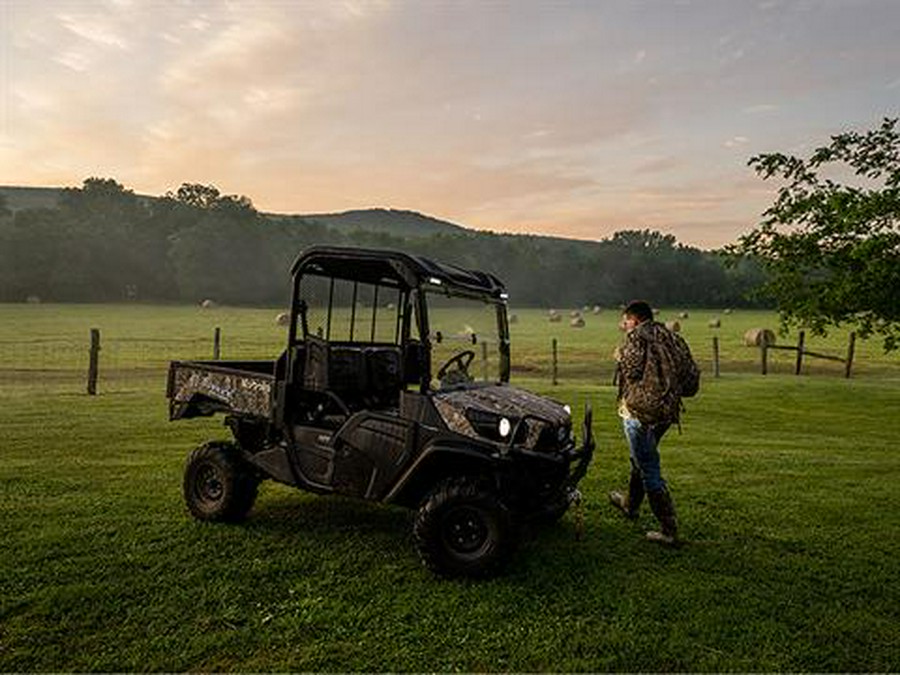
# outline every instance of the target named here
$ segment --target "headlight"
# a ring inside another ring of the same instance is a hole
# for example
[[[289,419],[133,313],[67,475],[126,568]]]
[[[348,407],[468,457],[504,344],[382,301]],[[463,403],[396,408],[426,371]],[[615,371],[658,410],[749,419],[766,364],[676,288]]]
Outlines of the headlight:
[[[517,423],[517,419],[499,415],[497,413],[476,409],[467,409],[464,414],[477,434],[495,442],[509,442]]]

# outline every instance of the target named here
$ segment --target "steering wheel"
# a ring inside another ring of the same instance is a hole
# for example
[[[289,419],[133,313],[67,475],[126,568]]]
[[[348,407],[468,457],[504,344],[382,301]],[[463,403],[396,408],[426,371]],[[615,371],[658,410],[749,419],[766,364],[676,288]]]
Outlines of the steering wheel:
[[[325,418],[336,415],[347,417],[351,416],[351,411],[347,405],[341,398],[331,391],[322,391],[317,393],[316,402],[307,413],[308,421],[314,424],[322,424]]]
[[[443,386],[447,386],[473,380],[468,371],[469,367],[476,355],[474,351],[470,350],[466,350],[454,355],[441,366],[437,373],[437,377]],[[458,371],[448,374],[448,370],[455,365]]]

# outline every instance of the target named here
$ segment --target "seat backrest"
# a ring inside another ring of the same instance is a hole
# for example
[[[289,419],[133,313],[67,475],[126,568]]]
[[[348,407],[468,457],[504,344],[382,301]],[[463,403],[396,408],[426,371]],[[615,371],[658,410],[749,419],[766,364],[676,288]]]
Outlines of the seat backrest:
[[[403,388],[402,375],[402,364],[401,351],[399,346],[370,346],[365,349],[365,356],[369,385],[368,389],[377,393],[381,393],[393,390],[398,391]]]
[[[351,408],[365,406],[367,401],[384,404],[395,399],[404,387],[403,376],[403,357],[401,347],[394,345],[373,345],[338,343],[331,343],[314,336],[307,336],[306,342],[303,375],[303,388],[315,391],[330,391],[340,396]]]
[[[329,351],[329,364],[328,368],[329,388],[334,391],[342,394],[346,393],[357,394],[365,392],[369,387],[369,378],[366,365],[365,350],[359,346],[338,344],[331,344]]]

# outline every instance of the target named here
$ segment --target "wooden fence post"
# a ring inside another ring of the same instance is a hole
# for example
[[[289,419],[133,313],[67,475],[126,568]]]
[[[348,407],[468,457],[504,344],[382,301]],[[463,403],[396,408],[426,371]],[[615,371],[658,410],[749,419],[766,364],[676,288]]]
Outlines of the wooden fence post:
[[[795,375],[801,375],[802,362],[804,353],[805,331],[801,330],[798,335],[797,353],[795,369]]]
[[[768,343],[763,339],[760,346],[761,354],[761,371],[762,375],[767,375],[768,348]]]
[[[719,344],[719,340],[718,336],[713,336],[713,373],[715,378],[720,377],[720,367]]]
[[[851,331],[849,338],[848,350],[845,365],[845,378],[850,378],[851,374],[852,363],[854,358],[856,333]]]
[[[92,396],[97,394],[97,386],[99,367],[100,335],[99,329],[93,328],[90,331],[90,345],[87,390],[87,394]]]
[[[553,337],[552,342],[552,384],[557,386],[558,382],[558,346],[557,339]]]
[[[214,327],[213,352],[213,360],[220,360],[221,344],[221,332],[220,327]]]

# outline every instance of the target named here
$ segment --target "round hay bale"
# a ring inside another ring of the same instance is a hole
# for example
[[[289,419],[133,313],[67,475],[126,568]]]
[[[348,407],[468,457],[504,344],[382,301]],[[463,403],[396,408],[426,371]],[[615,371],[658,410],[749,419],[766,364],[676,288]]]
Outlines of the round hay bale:
[[[216,305],[215,301],[211,299],[205,299],[200,304],[201,308],[207,309],[214,308]]]
[[[570,313],[570,317],[574,319],[579,318],[583,315],[582,314],[581,311],[577,310],[572,310]]]
[[[720,328],[721,326],[721,320],[717,317],[713,317],[709,322],[708,324],[710,328]]]
[[[732,313],[732,309],[728,308],[727,308],[722,312],[726,315],[730,315]]]
[[[678,317],[683,320],[689,318],[689,316],[688,312],[683,311],[678,314]]]
[[[680,321],[674,320],[672,321],[667,321],[665,324],[666,328],[674,332],[680,332],[681,328]]]
[[[551,322],[561,322],[561,316],[556,309],[549,310],[548,319]]]
[[[41,303],[41,299],[39,296],[35,295],[28,295],[26,299],[26,303],[31,304],[39,304]]]
[[[286,312],[282,312],[277,315],[275,320],[277,325],[282,326],[287,326],[290,322],[290,314]]]
[[[575,328],[582,328],[586,325],[584,320],[581,316],[577,316],[579,317],[572,318],[570,322],[570,327]]]
[[[601,308],[599,305],[595,305],[592,310],[593,314],[597,315],[601,313]]]
[[[508,323],[511,324],[517,324],[518,322],[518,318],[516,314],[510,314],[508,318]]]
[[[763,328],[752,328],[745,332],[743,338],[745,346],[755,346],[760,347],[764,345],[774,345],[776,342],[775,333],[769,329]]]

